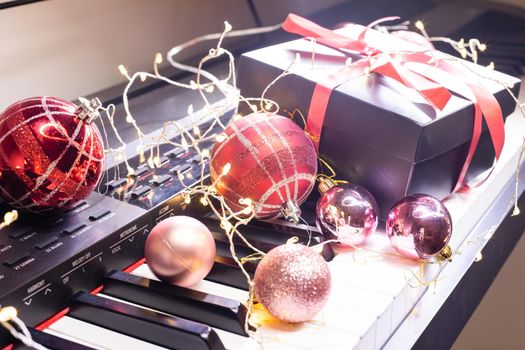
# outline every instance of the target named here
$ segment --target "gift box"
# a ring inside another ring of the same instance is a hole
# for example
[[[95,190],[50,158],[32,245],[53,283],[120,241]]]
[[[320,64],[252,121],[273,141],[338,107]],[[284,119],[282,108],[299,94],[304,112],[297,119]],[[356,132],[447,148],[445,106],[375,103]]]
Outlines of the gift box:
[[[334,32],[350,39],[353,44],[362,42],[366,29],[366,44],[361,53],[340,49],[331,41],[300,39],[247,52],[240,58],[238,86],[243,96],[259,97],[272,81],[291,66],[287,74],[270,86],[264,97],[279,103],[280,114],[291,113],[298,108],[307,119],[307,130],[317,143],[320,157],[333,167],[337,178],[347,180],[365,187],[376,197],[383,218],[394,203],[409,194],[422,193],[444,198],[457,188],[458,180],[461,176],[461,184],[474,182],[485,177],[502,147],[503,119],[515,110],[516,103],[505,87],[517,94],[520,86],[520,80],[485,67],[454,58],[442,53],[424,48],[418,43],[356,25],[349,25]],[[435,58],[434,62],[425,62],[420,59],[405,64],[391,52],[422,52],[426,58]],[[307,36],[332,35],[330,30],[314,26],[313,34],[307,30]],[[441,59],[446,68],[450,60],[455,66],[442,72],[435,62]],[[443,90],[435,81],[450,79],[445,84],[450,88]],[[484,101],[478,89],[490,94],[488,101]],[[406,73],[408,65],[413,65],[417,74]],[[417,80],[428,71],[433,79]],[[464,91],[466,84],[476,84],[481,87],[466,86],[476,91]],[[241,113],[249,113],[247,106],[240,106]],[[476,79],[459,78],[463,73]],[[472,146],[472,140],[478,136],[480,141]],[[303,120],[296,114],[296,121],[303,125]],[[388,63],[381,66],[386,52]],[[354,74],[358,69],[362,69],[364,74]],[[473,158],[465,167],[468,155]],[[368,58],[363,59],[363,52],[368,52]],[[468,168],[464,177],[459,175]],[[378,56],[378,46],[383,51]],[[297,63],[297,54],[302,59]],[[502,111],[498,117],[497,108]]]

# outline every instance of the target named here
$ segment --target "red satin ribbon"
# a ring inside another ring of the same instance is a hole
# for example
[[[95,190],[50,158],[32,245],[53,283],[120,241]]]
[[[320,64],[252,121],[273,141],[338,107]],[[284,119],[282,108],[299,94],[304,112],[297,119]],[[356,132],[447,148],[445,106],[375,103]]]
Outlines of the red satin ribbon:
[[[376,24],[399,18],[389,17],[380,19],[368,25],[355,40],[318,25],[297,15],[289,14],[282,27],[288,32],[315,39],[317,43],[336,49],[361,54],[363,58],[345,67],[340,71],[327,77],[317,83],[312,96],[307,117],[306,131],[311,135],[317,150],[331,92],[340,85],[360,76],[374,72],[393,79],[418,93],[435,109],[442,110],[447,104],[453,92],[473,102],[475,108],[473,133],[467,156],[459,176],[454,192],[464,186],[471,187],[478,186],[485,181],[488,176],[473,186],[464,184],[465,177],[477,147],[482,131],[482,120],[485,119],[494,148],[496,161],[500,156],[504,142],[504,122],[499,104],[495,98],[479,81],[478,77],[467,69],[460,69],[448,60],[436,60],[428,48],[401,53],[390,53],[371,45],[366,38],[367,32]]]

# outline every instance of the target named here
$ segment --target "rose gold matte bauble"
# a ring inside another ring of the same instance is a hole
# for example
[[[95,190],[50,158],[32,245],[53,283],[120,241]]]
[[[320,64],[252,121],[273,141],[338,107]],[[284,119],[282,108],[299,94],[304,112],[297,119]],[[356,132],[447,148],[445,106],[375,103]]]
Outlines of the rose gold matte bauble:
[[[185,216],[176,216],[165,219],[155,226],[146,240],[145,249],[146,261],[152,272],[161,280],[181,286],[189,286],[198,283],[209,273],[213,265],[216,254],[215,242],[208,228],[201,222],[193,218]]]
[[[257,267],[254,278],[255,294],[259,301],[264,305],[271,315],[282,321],[294,323],[303,322],[311,319],[322,309],[328,299],[331,287],[331,275],[327,264],[320,254],[310,248],[300,244],[285,244],[272,249],[260,262]]]

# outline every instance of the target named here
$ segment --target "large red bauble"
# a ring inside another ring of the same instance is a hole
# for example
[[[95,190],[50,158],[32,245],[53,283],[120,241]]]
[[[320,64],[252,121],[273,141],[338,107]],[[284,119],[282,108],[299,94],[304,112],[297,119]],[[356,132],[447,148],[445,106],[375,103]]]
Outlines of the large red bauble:
[[[279,115],[268,113],[253,113],[244,117],[231,121],[224,131],[226,139],[215,144],[212,151],[210,171],[212,180],[217,181],[216,188],[233,210],[242,210],[238,199],[245,198],[250,198],[254,206],[256,218],[273,218],[280,215],[283,205],[290,203],[298,206],[306,200],[314,185],[317,171],[317,157],[315,148],[311,140],[302,129],[289,119]],[[224,167],[228,163],[232,166],[228,173],[219,179]]]
[[[0,116],[0,189],[3,197],[11,206],[31,212],[39,213],[55,209],[68,208],[72,203],[85,198],[93,191],[101,176],[103,168],[104,149],[100,134],[95,124],[87,124],[76,115],[77,106],[70,102],[54,97],[35,97],[19,101],[8,107]]]

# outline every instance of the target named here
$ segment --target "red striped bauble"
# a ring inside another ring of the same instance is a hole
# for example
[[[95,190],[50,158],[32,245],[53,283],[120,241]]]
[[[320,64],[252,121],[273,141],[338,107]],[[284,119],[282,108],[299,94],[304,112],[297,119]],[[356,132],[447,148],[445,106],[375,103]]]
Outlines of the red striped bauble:
[[[238,203],[241,198],[250,198],[254,206],[256,218],[274,218],[280,216],[283,205],[290,202],[297,206],[304,202],[310,193],[314,185],[317,172],[317,153],[311,140],[302,129],[289,119],[276,114],[259,112],[231,121],[224,131],[226,138],[222,141],[215,144],[212,151],[210,171],[212,180],[216,182],[216,188],[231,208],[237,211],[244,207]],[[228,173],[220,178],[223,169],[228,163],[232,166]]]
[[[8,107],[0,116],[0,191],[6,202],[15,207],[31,212],[40,213],[55,209],[65,209],[75,202],[85,198],[93,191],[101,176],[103,168],[104,149],[101,137],[96,124],[88,124],[79,118],[76,104],[54,97],[35,97],[19,101]]]

